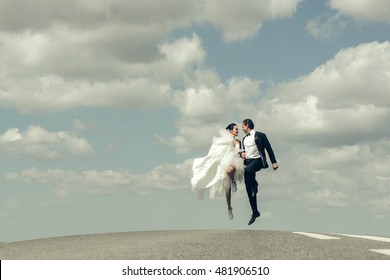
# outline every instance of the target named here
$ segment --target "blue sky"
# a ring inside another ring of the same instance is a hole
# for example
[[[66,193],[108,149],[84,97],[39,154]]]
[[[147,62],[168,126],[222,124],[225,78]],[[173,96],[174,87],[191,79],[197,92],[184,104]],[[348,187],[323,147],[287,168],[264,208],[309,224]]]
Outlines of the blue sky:
[[[38,0],[33,2],[0,0],[0,241],[13,241],[58,236],[107,232],[191,229],[249,229],[332,232],[339,233],[389,235],[390,193],[390,130],[388,125],[390,108],[390,3],[385,0],[290,0],[256,0],[148,1],[97,0],[91,1]],[[265,132],[273,145],[280,167],[277,172],[266,170],[259,173],[261,219],[249,228],[250,208],[242,183],[233,197],[234,220],[228,220],[224,198],[198,201],[190,188],[192,158],[205,155],[216,132],[231,122],[241,123],[244,118],[253,118],[257,130]]]

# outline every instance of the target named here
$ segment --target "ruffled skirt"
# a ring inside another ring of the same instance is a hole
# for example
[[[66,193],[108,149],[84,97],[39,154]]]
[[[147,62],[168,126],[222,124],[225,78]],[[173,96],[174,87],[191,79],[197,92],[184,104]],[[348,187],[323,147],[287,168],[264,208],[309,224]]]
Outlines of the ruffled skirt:
[[[232,165],[235,169],[234,177],[236,182],[243,182],[244,168],[243,160],[239,156],[239,152],[240,150],[232,145],[232,138],[230,137],[227,142],[219,141],[218,143],[214,143],[206,157],[198,158],[194,159],[192,171],[193,171],[193,176],[191,180],[192,188],[197,195],[199,199],[203,199],[205,190],[209,190],[209,194],[210,198],[214,198],[217,196],[222,195],[228,192],[231,186],[231,180],[226,172]]]

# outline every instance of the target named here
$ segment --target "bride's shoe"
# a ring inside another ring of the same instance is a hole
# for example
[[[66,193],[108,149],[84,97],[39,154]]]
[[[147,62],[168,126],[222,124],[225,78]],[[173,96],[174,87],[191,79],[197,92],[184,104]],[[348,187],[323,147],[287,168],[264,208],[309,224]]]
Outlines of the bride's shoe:
[[[230,209],[228,209],[228,216],[231,221],[233,218],[232,208]]]
[[[232,191],[235,192],[237,191],[237,185],[235,181],[232,181],[231,186]]]

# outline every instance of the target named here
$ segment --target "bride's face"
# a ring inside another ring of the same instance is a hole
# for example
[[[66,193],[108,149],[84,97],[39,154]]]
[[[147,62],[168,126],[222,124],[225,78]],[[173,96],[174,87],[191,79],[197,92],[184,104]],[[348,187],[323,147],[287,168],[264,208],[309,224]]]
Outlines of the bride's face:
[[[233,134],[231,135],[238,136],[239,132],[239,130],[237,126],[234,126],[232,130],[229,131]]]

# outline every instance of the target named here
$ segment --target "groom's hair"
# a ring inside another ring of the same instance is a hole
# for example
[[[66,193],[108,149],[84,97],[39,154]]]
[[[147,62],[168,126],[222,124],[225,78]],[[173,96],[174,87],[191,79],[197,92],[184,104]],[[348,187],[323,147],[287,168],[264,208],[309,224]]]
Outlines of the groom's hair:
[[[243,122],[243,124],[247,126],[251,129],[254,129],[254,124],[252,120],[250,119],[245,119]]]
[[[226,130],[230,130],[229,131],[233,129],[235,125],[236,127],[236,124],[234,123],[229,124],[226,128]]]

